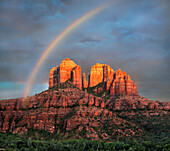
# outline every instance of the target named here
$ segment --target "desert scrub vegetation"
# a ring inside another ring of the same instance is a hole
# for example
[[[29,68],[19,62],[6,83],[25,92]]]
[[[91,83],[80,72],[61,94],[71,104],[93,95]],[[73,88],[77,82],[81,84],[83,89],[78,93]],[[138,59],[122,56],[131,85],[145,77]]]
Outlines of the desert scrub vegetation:
[[[108,142],[93,140],[75,139],[64,141],[58,141],[54,139],[48,140],[34,140],[30,138],[26,139],[27,138],[23,138],[18,135],[9,133],[0,133],[0,144],[1,150],[12,151],[70,151],[68,150],[75,151],[102,151],[100,150],[107,151],[123,151],[127,150],[128,151],[168,151],[170,148],[170,140],[169,138],[165,138],[158,143],[156,143],[149,141],[143,141],[139,142],[135,140],[131,139],[126,139],[112,142]]]

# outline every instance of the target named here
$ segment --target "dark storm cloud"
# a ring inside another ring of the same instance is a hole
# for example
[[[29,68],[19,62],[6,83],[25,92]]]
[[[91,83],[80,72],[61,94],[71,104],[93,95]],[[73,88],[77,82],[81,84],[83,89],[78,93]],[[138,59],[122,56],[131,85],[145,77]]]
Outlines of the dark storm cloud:
[[[98,62],[109,64],[115,70],[120,68],[128,73],[136,83],[140,94],[151,99],[169,100],[170,73],[169,69],[170,45],[169,41],[170,37],[170,26],[169,13],[170,4],[169,0],[145,0],[141,1],[128,0],[124,1],[114,1],[114,4],[92,18],[85,22],[77,29],[65,39],[54,50],[44,62],[37,74],[33,88],[35,93],[44,89],[44,84],[48,83],[48,73],[51,68],[61,63],[62,60],[68,57],[72,59],[78,64],[82,66],[82,71],[88,74],[91,66]],[[85,1],[81,0],[28,0],[18,0],[14,1],[6,0],[0,0],[0,68],[1,72],[0,77],[0,84],[5,86],[4,82],[14,82],[13,87],[18,84],[22,84],[16,91],[10,90],[11,94],[16,97],[22,95],[22,90],[25,85],[28,78],[38,59],[51,42],[66,28],[73,22],[84,14],[106,2],[105,0],[89,0]],[[12,97],[7,93],[8,89],[4,87],[5,90],[1,91],[0,95],[4,98]]]

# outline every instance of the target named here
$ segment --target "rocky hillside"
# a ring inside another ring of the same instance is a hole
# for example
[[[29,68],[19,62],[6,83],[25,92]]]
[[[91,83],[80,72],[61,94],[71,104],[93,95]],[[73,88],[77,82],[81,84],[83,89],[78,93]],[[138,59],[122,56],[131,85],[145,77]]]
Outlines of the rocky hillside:
[[[139,96],[137,90],[136,86],[130,78],[130,76],[118,69],[115,73],[109,66],[105,65],[97,64],[91,68],[89,83],[88,81],[87,83],[85,74],[83,74],[83,80],[81,84],[81,68],[69,59],[65,59],[58,67],[51,68],[49,80],[49,89],[39,94],[30,97],[6,100],[0,100],[0,131],[4,133],[7,132],[18,133],[22,135],[42,139],[46,137],[52,136],[60,140],[73,138],[77,139],[79,138],[111,141],[125,137],[155,137],[169,136],[169,128],[170,102],[152,101],[146,98]],[[71,67],[69,65],[71,61]]]
[[[11,131],[12,133],[27,134],[33,133],[32,137],[38,136],[39,129],[47,132],[54,133],[58,139],[81,138],[90,139],[105,140],[110,141],[124,136],[129,137],[136,136],[140,136],[144,135],[149,128],[154,130],[152,125],[158,125],[158,127],[167,126],[169,124],[167,120],[169,115],[170,104],[167,102],[155,102],[139,96],[130,96],[112,97],[108,98],[104,97],[99,97],[95,95],[90,94],[73,86],[70,81],[66,81],[65,83],[61,83],[52,87],[48,90],[34,96],[26,98],[25,100],[20,98],[21,99],[2,100],[0,104],[0,131],[3,132]],[[160,125],[159,119],[163,120],[164,125]],[[151,121],[152,117],[156,117],[157,121]],[[146,120],[142,119],[146,117]],[[167,128],[163,130],[167,131]]]

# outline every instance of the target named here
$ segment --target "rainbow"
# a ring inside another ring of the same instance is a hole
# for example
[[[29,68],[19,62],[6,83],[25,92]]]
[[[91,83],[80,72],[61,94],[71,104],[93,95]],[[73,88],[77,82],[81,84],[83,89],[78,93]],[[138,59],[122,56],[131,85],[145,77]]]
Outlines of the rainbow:
[[[43,53],[40,57],[35,66],[31,74],[28,79],[26,87],[24,93],[23,98],[27,97],[29,93],[31,87],[35,77],[38,71],[38,70],[45,59],[53,49],[54,47],[55,46],[74,29],[78,26],[80,25],[86,20],[98,13],[106,8],[111,4],[109,3],[106,4],[101,6],[100,6],[96,8],[85,14],[85,15],[81,17],[68,27],[62,32],[59,35],[49,46]]]

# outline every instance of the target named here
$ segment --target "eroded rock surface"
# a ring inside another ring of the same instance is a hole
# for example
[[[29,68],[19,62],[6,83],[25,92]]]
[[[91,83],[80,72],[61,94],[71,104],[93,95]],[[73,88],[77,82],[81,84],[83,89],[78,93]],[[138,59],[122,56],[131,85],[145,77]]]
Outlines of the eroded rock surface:
[[[121,69],[116,70],[116,73],[109,65],[97,63],[91,67],[91,68],[88,82],[87,82],[85,73],[83,73],[83,77],[81,81],[81,67],[68,58],[64,60],[63,60],[61,64],[59,66],[51,68],[49,75],[49,88],[57,84],[62,83],[68,80],[71,80],[73,85],[80,89],[89,87],[93,87],[101,83],[104,83],[103,87],[98,89],[98,93],[102,93],[101,92],[106,90],[110,95],[115,96],[123,95],[128,96],[139,96],[136,85],[131,79],[130,75],[127,75],[125,71],[122,72]]]
[[[91,87],[95,86],[100,83],[102,82],[106,82],[107,80],[107,84],[106,89],[108,90],[113,79],[114,74],[114,70],[108,65],[104,64],[100,64],[98,63],[96,64],[91,67],[89,83],[89,87]]]
[[[132,116],[136,116],[139,111],[145,116],[157,115],[161,116],[165,115],[169,115],[170,106],[170,102],[151,101],[148,99],[138,96],[133,96],[111,97],[108,99],[104,99],[100,97],[95,96],[79,89],[75,88],[70,81],[66,81],[65,83],[59,84],[41,93],[34,96],[23,99],[22,98],[6,100],[0,100],[0,131],[5,132],[9,131],[13,133],[25,134],[29,133],[29,129],[36,130],[43,130],[52,133],[54,132],[61,135],[63,139],[66,138],[87,138],[101,140],[111,140],[125,135],[129,137],[135,135],[142,135],[144,129],[142,129],[135,122],[131,121]],[[130,120],[126,120],[127,116],[128,116]]]
[[[121,95],[130,96],[139,96],[137,89],[137,88],[136,84],[132,81],[130,76],[125,73],[127,72],[122,72],[120,68],[119,70],[116,70],[115,78],[114,79],[111,85],[110,92],[111,95],[117,96]]]
[[[164,127],[168,127],[168,119],[170,112],[170,102],[152,101],[146,98],[139,96],[136,85],[135,84],[127,73],[117,69],[116,72],[108,65],[98,63],[91,68],[89,84],[87,83],[85,74],[83,74],[83,78],[81,81],[81,67],[68,58],[67,58],[58,66],[52,68],[49,74],[49,89],[33,96],[25,98],[21,98],[5,100],[0,100],[0,131],[5,133],[9,131],[13,133],[28,134],[30,130],[35,131],[41,130],[52,133],[55,133],[63,138],[60,139],[80,138],[111,141],[121,137],[143,136],[141,135],[147,130],[155,132],[152,128],[155,124],[158,131],[160,126],[159,122],[161,118],[161,125],[163,120],[166,121]],[[81,90],[83,85],[86,91]],[[151,122],[154,117],[155,119]]]
[[[91,67],[89,83],[89,87],[93,87],[103,82],[105,86],[103,89],[110,93],[110,95],[115,96],[123,95],[128,96],[139,96],[137,89],[137,88],[136,84],[132,81],[130,75],[127,75],[125,71],[122,72],[121,69],[116,70],[115,74],[114,71],[110,66],[105,64],[101,64],[97,63],[97,64]],[[102,90],[98,92],[101,93],[99,92],[104,91]]]
[[[50,70],[49,77],[49,88],[50,88],[55,85],[61,83],[62,83],[70,79],[77,88],[82,89],[81,74],[81,67],[73,62],[71,59],[67,58],[66,59],[62,61],[60,65],[56,67],[54,67]]]
[[[83,88],[87,88],[88,86],[88,82],[87,82],[85,73],[83,73],[82,86]]]

